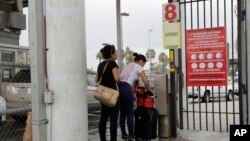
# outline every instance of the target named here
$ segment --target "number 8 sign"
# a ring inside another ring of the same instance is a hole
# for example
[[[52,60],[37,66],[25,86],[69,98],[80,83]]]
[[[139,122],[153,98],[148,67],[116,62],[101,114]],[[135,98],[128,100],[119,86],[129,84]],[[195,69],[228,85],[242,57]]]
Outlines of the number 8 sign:
[[[175,21],[179,20],[179,3],[166,3],[168,4],[163,4],[162,7],[162,14],[163,12],[162,16],[163,22]]]

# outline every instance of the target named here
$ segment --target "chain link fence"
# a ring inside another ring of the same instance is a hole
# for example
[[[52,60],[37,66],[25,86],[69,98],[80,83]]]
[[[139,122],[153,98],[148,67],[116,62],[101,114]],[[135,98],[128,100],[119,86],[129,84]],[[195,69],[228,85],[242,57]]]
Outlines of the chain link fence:
[[[0,141],[22,141],[25,126],[28,112],[31,111],[31,78],[30,71],[28,63],[28,49],[12,49],[1,47],[0,48],[0,86],[1,84],[0,91]]]
[[[26,125],[27,113],[31,111],[32,92],[31,91],[31,74],[28,56],[28,48],[20,47],[21,46],[12,47],[2,46],[0,43],[0,141],[22,141],[23,139],[25,127]],[[94,99],[93,94],[95,92],[96,88],[95,76],[95,72],[88,70],[87,73],[87,94],[88,104],[89,120],[94,121],[89,124],[89,129],[96,128],[97,124],[96,117],[98,120],[99,116],[98,112],[100,109],[100,103]],[[96,129],[93,130],[96,131]]]

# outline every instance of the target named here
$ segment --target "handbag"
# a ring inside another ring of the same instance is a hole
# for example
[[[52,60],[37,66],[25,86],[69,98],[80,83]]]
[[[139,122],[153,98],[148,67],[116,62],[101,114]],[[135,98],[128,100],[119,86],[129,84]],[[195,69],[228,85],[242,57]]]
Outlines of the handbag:
[[[118,87],[116,82],[116,84],[117,90],[107,87],[102,85],[98,85],[96,91],[94,95],[94,98],[101,102],[103,104],[107,106],[113,108],[111,107],[115,107],[119,96],[119,92]],[[103,75],[107,65],[110,62],[107,62],[103,71],[102,74]],[[102,75],[99,81],[99,84],[101,83],[102,77]]]

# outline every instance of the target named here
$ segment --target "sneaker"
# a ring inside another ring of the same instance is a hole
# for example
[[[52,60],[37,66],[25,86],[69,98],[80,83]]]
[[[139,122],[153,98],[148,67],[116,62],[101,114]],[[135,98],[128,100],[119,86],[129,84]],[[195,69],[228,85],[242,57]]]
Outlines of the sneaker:
[[[120,139],[127,140],[129,138],[128,135],[122,135],[122,138]]]
[[[135,141],[135,137],[129,137],[129,140],[127,141]]]

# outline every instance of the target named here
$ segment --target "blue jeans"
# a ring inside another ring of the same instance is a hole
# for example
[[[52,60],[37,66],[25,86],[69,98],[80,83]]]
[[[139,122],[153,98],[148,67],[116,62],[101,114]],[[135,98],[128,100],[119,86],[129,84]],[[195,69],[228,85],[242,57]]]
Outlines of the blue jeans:
[[[126,129],[125,128],[125,124],[127,118],[127,122],[128,130],[129,134],[127,134],[131,137],[134,137],[134,98],[133,94],[132,87],[131,85],[125,82],[121,82],[119,86],[120,98],[120,117],[119,121],[122,135],[127,135]]]
[[[110,118],[110,133],[111,137],[110,141],[117,141],[117,125],[119,113],[119,103],[115,106],[117,107],[112,108],[108,107],[105,105],[101,104],[101,115],[99,123],[99,129],[100,141],[106,141],[106,126],[109,116]]]

